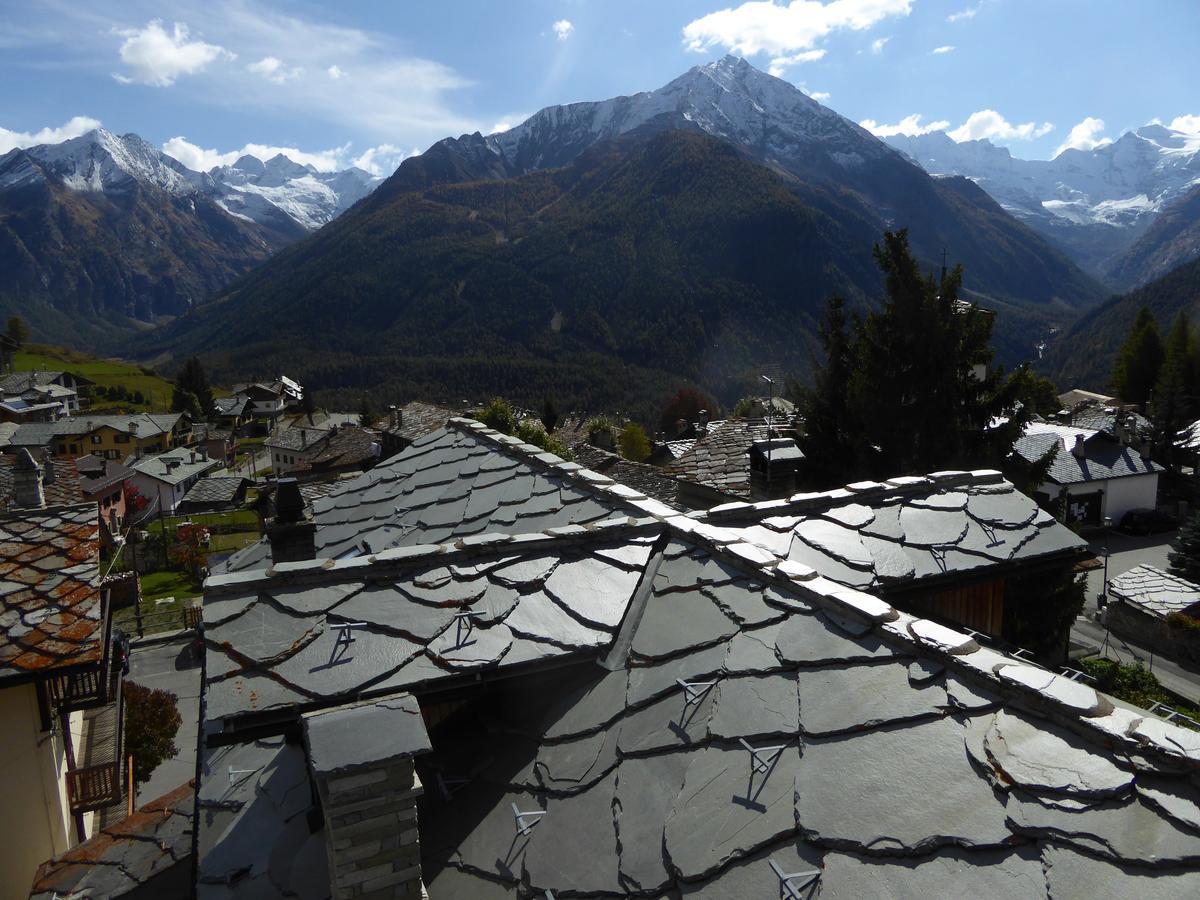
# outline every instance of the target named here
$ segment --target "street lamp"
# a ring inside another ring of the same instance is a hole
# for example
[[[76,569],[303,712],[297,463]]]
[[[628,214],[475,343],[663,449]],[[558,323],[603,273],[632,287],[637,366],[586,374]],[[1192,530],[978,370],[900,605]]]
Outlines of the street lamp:
[[[1110,552],[1109,547],[1109,530],[1112,526],[1113,521],[1111,517],[1103,516],[1104,540],[1104,568],[1102,590],[1100,594],[1099,603],[1100,608],[1104,608],[1107,604],[1109,583],[1108,576],[1108,568]]]

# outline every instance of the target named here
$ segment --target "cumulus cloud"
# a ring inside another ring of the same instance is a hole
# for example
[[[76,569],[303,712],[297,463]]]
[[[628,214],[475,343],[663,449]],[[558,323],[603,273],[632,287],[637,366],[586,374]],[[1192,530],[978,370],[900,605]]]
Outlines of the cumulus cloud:
[[[982,0],[973,6],[972,6],[948,15],[946,21],[950,23],[954,23],[972,19],[979,13],[983,6]]]
[[[881,124],[869,118],[859,122],[860,126],[880,138],[899,135],[916,136],[948,129],[951,124],[947,121],[934,121],[925,125],[921,124],[922,114],[910,114],[895,124]]]
[[[1167,127],[1172,130],[1190,134],[1200,134],[1200,115],[1185,115],[1174,118]]]
[[[502,119],[494,123],[491,127],[489,134],[496,134],[505,132],[522,123],[530,117],[531,113],[523,112],[505,115]]]
[[[781,77],[788,67],[798,64],[816,61],[822,59],[826,54],[826,49],[813,49],[790,55],[772,58],[769,64],[768,73],[776,77]]]
[[[113,33],[125,38],[119,50],[120,60],[133,71],[131,75],[114,74],[114,78],[122,83],[139,83],[162,87],[171,86],[179,76],[198,73],[215,60],[222,58],[232,60],[236,55],[217,45],[191,39],[188,25],[175,22],[172,33],[168,33],[160,20],[152,20],[144,28],[117,30]]]
[[[886,44],[891,40],[891,36],[879,38],[873,41],[870,48],[872,53],[877,55],[881,54]]]
[[[283,84],[290,80],[299,76],[303,70],[299,67],[289,67],[276,57],[266,56],[257,62],[250,64],[246,67],[248,71],[260,75],[273,84]]]
[[[407,151],[398,146],[386,143],[370,148],[351,161],[353,165],[375,175],[391,175],[403,160],[410,156],[417,155],[420,151],[415,148]]]
[[[763,0],[751,0],[738,6],[716,11],[688,23],[683,30],[683,43],[689,51],[706,52],[717,47],[748,56],[764,52],[779,57],[812,48],[817,41],[838,30],[865,30],[890,17],[909,15],[913,0],[797,0],[784,4]]]
[[[101,126],[100,120],[83,116],[75,116],[60,127],[45,127],[36,132],[17,132],[0,127],[0,154],[4,154],[14,149],[61,142],[76,137]]]
[[[1072,128],[1066,139],[1056,150],[1053,155],[1057,156],[1067,149],[1092,150],[1110,143],[1111,139],[1102,136],[1105,126],[1104,120],[1094,117],[1087,117]]]
[[[329,77],[334,80],[339,80],[345,76],[345,72],[337,65],[332,65],[326,70]]]
[[[552,28],[559,41],[565,41],[570,37],[574,30],[574,25],[569,20],[564,19],[553,22]]]
[[[828,92],[822,92],[818,91],[810,93],[809,95],[812,99],[818,102],[823,103],[831,99],[831,94]]]
[[[1028,140],[1039,138],[1052,131],[1054,126],[1049,121],[1039,125],[1033,122],[1018,124],[1009,123],[1000,113],[990,109],[973,112],[961,126],[947,133],[956,143],[968,140],[990,139],[999,141]]]
[[[942,45],[932,50],[930,54],[937,55],[947,54],[954,51],[955,47],[952,45]]]

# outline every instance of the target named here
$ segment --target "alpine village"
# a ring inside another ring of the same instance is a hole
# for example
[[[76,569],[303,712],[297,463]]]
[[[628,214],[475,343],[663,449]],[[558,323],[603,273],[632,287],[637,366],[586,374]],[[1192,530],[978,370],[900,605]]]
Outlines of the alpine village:
[[[0,900],[366,898],[1200,898],[1200,119],[1194,106],[1200,7],[1062,2],[1036,14],[1087,32],[1097,74],[1015,0],[767,0],[645,4],[576,2],[302,5],[272,2],[32,4],[0,12],[0,420]]]

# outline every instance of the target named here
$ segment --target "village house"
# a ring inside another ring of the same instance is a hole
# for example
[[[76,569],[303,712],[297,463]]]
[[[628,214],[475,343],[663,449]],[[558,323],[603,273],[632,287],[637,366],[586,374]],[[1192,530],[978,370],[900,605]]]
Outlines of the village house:
[[[1135,509],[1152,509],[1156,507],[1159,474],[1164,468],[1149,458],[1147,445],[1136,442],[1118,419],[1116,435],[1101,430],[1037,422],[1030,423],[1022,436],[1014,443],[1014,451],[1029,464],[1036,463],[1052,450],[1056,452],[1045,481],[1038,490],[1038,500],[1044,507],[1063,497],[1065,521],[1088,526],[1119,524],[1126,513]]]
[[[1107,587],[1108,601],[1102,612],[1103,623],[1116,635],[1171,659],[1188,664],[1200,664],[1200,585],[1149,564],[1139,564],[1112,579]]]
[[[251,419],[273,423],[288,409],[298,406],[303,397],[303,387],[287,376],[281,376],[272,382],[258,382],[235,386],[233,393],[235,397],[243,397],[249,402],[242,412],[243,418],[247,416]]]
[[[302,481],[325,480],[334,479],[348,473],[360,473],[368,470],[379,461],[381,453],[380,435],[374,431],[357,425],[331,425],[327,438],[316,455],[290,468],[288,473]]]
[[[220,463],[205,456],[202,451],[181,449],[158,455],[144,457],[133,462],[131,466],[133,474],[130,480],[135,489],[152,504],[157,504],[157,509],[164,515],[172,515],[194,485],[208,473],[221,467]]]
[[[53,421],[61,417],[78,414],[81,408],[81,393],[91,388],[95,383],[84,376],[61,371],[28,371],[10,373],[0,377],[0,416],[9,421]],[[40,418],[31,414],[23,418],[8,418],[7,405],[24,403],[26,407],[41,406],[53,407],[52,414]]]
[[[84,415],[61,420],[53,425],[50,445],[56,455],[74,458],[88,454],[121,461],[167,450],[187,440],[191,422],[181,413],[160,414],[140,413],[128,415],[94,416]],[[33,426],[26,426],[15,434],[14,443],[22,441],[28,429],[31,441],[39,439],[43,434]]]
[[[295,425],[268,438],[264,444],[270,455],[271,469],[277,477],[307,466],[323,452],[332,432],[331,427],[323,426]]]
[[[192,426],[188,446],[203,450],[208,457],[221,462],[224,467],[229,468],[235,464],[237,445],[236,432],[209,424],[197,424]]]
[[[696,436],[691,446],[663,466],[663,471],[679,481],[679,502],[687,508],[703,509],[735,500],[766,499],[789,495],[797,489],[796,479],[803,456],[786,421],[770,425],[763,419],[733,418],[710,423],[703,420],[696,428]]]
[[[126,519],[126,505],[125,486],[134,476],[133,470],[119,462],[91,455],[74,460],[79,473],[81,489],[85,498],[97,502],[101,523],[114,541],[118,541]]]
[[[389,406],[382,432],[381,458],[387,459],[397,454],[421,437],[443,427],[447,421],[458,414],[444,407],[417,401],[413,401],[401,407]]]
[[[1110,699],[1071,677],[989,646],[987,639],[904,611],[875,593],[875,580],[936,578],[939,554],[956,566],[1005,571],[1014,562],[1079,548],[1077,539],[991,471],[902,478],[691,517],[599,474],[466,420],[455,420],[305,510],[295,482],[285,480],[267,538],[206,581],[203,612],[206,655],[197,792],[196,888],[202,894],[433,897],[679,895],[734,897],[873,896],[1100,896],[1190,895],[1200,888],[1192,777],[1200,768],[1200,739],[1180,726]],[[873,573],[868,588],[851,587],[845,570],[869,565],[841,532],[863,540]],[[824,550],[812,566],[776,552],[785,539]],[[968,535],[943,551],[952,524]],[[871,522],[881,546],[865,545]]]
[[[225,511],[241,507],[245,502],[247,491],[252,482],[248,478],[241,476],[210,476],[201,478],[193,484],[176,508],[181,515],[189,515],[197,513]]]
[[[241,434],[242,427],[250,421],[250,415],[249,410],[251,402],[246,395],[235,395],[228,397],[214,399],[213,423],[219,428],[230,432],[235,435]]]
[[[136,579],[102,580],[99,563],[97,510],[93,503],[47,509],[40,465],[25,452],[18,455],[15,486],[16,508],[0,514],[0,542],[7,548],[0,583],[0,737],[0,793],[9,811],[0,824],[0,900],[24,900],[40,863],[64,852],[124,816],[126,789],[123,750],[122,658],[114,652],[111,613],[116,592],[136,590]]]

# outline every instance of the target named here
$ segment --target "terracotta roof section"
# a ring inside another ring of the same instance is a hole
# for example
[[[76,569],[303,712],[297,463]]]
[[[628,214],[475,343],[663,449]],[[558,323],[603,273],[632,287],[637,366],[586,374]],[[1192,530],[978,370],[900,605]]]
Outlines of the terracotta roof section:
[[[46,507],[57,507],[84,503],[86,499],[81,477],[74,460],[54,457],[45,459],[41,463],[43,470],[43,489]],[[14,502],[13,494],[15,457],[10,455],[0,455],[0,510],[8,510]],[[51,481],[45,480],[52,469]]]
[[[0,516],[0,680],[99,660],[103,657],[103,624],[102,593],[99,587],[98,539],[99,525],[95,504],[88,503],[64,508],[11,512]]]
[[[708,433],[697,439],[691,449],[663,468],[667,474],[736,497],[749,498],[751,490],[750,446],[755,442],[770,437],[765,420],[747,419],[728,419],[708,426]]]
[[[181,896],[186,894],[187,873],[170,873],[176,866],[190,857],[193,831],[194,782],[190,781],[149,803],[116,825],[105,828],[87,841],[39,867],[30,895],[31,900],[59,900],[66,897],[120,897],[144,887],[164,892],[158,896]],[[171,893],[163,881],[174,874],[185,894]]]

